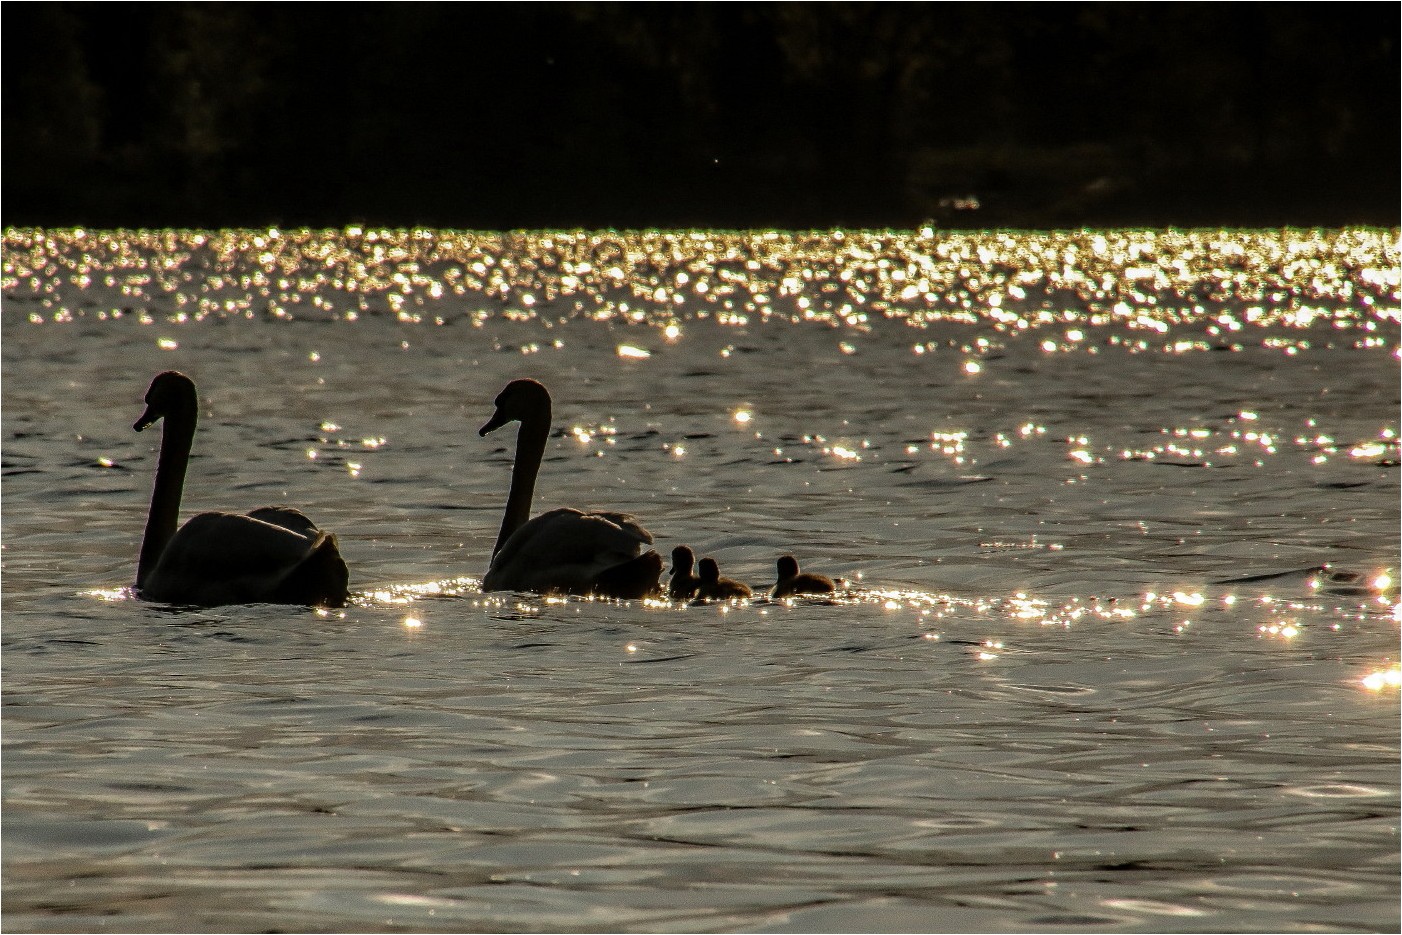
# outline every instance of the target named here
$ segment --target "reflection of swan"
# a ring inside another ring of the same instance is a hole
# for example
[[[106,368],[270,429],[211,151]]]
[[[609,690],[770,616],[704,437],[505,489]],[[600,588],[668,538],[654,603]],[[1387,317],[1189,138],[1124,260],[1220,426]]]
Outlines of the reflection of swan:
[[[718,565],[713,558],[702,558],[698,565],[699,577],[698,598],[705,600],[726,600],[738,598],[750,599],[752,592],[748,586],[734,579],[720,576]]]
[[[663,563],[656,551],[642,549],[654,539],[631,515],[608,512],[583,512],[568,508],[555,509],[528,520],[536,481],[551,425],[551,401],[548,391],[538,381],[522,379],[510,382],[495,400],[496,411],[478,433],[483,436],[512,421],[520,421],[509,496],[489,570],[483,580],[483,591],[512,590],[590,594],[621,598],[641,598],[656,593]]]
[[[673,566],[667,592],[669,597],[674,600],[684,600],[695,595],[701,579],[693,573],[694,553],[689,547],[682,545],[674,548],[671,553]]]
[[[800,594],[830,593],[835,590],[834,582],[826,576],[808,573],[800,573],[798,561],[792,556],[786,555],[777,559],[777,581],[771,592],[771,597],[775,599]]]
[[[215,512],[197,514],[176,531],[184,481],[197,420],[197,396],[193,381],[177,371],[157,374],[145,396],[146,410],[133,427],[138,432],[165,417],[153,495],[138,564],[136,591],[142,599],[207,606],[254,602],[341,606],[347,598],[348,570],[339,553],[335,536],[319,529],[297,509],[264,506],[245,515]]]

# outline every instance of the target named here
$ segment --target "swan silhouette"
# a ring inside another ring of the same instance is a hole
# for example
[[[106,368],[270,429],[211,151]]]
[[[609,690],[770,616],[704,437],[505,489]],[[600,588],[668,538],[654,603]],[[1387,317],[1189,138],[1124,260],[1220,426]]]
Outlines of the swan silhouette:
[[[721,576],[716,561],[711,558],[702,558],[698,564],[699,580],[697,598],[704,600],[748,599],[753,595],[748,585],[733,579]]]
[[[668,596],[674,600],[685,600],[696,595],[701,580],[693,571],[695,559],[692,549],[684,545],[673,548],[671,555],[673,565],[667,591]]]
[[[777,581],[771,592],[771,598],[775,599],[802,594],[832,593],[836,588],[832,579],[822,575],[800,572],[797,560],[792,555],[784,555],[777,560]]]
[[[146,409],[133,427],[138,432],[165,418],[151,504],[138,561],[136,592],[144,600],[205,606],[250,603],[343,606],[347,598],[348,571],[333,534],[320,530],[298,509],[265,506],[245,514],[210,512],[197,514],[176,530],[184,482],[197,421],[198,405],[194,381],[175,370],[155,376],[144,398]]]
[[[507,590],[594,595],[619,598],[641,598],[656,594],[663,561],[655,550],[643,548],[653,543],[653,536],[630,515],[612,512],[584,512],[570,508],[559,508],[529,519],[532,499],[551,424],[551,398],[545,387],[535,380],[521,379],[510,382],[495,399],[495,413],[479,432],[482,437],[514,420],[519,422],[509,495],[489,568],[482,585],[484,591]]]

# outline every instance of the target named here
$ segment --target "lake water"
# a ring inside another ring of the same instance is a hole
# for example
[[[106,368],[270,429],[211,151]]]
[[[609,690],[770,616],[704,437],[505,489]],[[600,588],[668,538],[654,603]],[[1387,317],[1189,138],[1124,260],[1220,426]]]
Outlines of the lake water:
[[[342,231],[6,231],[3,300],[4,927],[9,931],[1397,931],[1399,926],[1399,259],[1397,231],[816,232],[480,234],[346,229]],[[836,599],[693,606],[480,593],[506,492],[511,433],[477,437],[503,384],[537,376],[554,392],[556,421],[535,503],[634,511],[664,550],[685,542],[754,586],[772,582],[778,554],[850,583]],[[153,374],[184,370],[201,388],[201,414],[184,511],[295,504],[339,536],[357,598],[341,611],[253,605],[190,611],[129,597],[159,436],[130,430]]]

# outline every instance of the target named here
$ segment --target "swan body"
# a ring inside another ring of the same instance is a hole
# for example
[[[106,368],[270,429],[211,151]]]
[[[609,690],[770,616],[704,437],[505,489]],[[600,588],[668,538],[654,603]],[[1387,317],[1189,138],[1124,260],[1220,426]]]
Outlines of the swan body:
[[[683,545],[673,548],[671,555],[673,565],[667,591],[668,597],[674,600],[684,600],[695,596],[700,585],[700,579],[693,571],[695,559],[691,548]]]
[[[483,583],[483,590],[516,590],[543,593],[599,594],[616,597],[644,597],[655,591],[662,562],[655,552],[642,552],[642,547],[652,542],[652,536],[629,515],[616,513],[584,512],[570,508],[561,508],[538,515],[519,528],[495,554]],[[639,580],[647,586],[630,587],[630,568],[636,563]]]
[[[654,537],[630,515],[613,512],[585,512],[565,507],[528,518],[551,421],[551,399],[545,387],[535,380],[515,380],[496,397],[493,417],[478,431],[481,437],[514,420],[519,422],[511,484],[504,516],[489,568],[482,585],[484,591],[508,590],[595,595],[620,598],[641,598],[656,594],[663,561],[650,547]]]
[[[348,571],[333,534],[321,530],[299,510],[283,507],[264,507],[242,514],[211,512],[199,513],[177,529],[178,515],[199,408],[194,383],[182,373],[169,371],[156,375],[145,397],[146,410],[132,427],[139,432],[161,419],[165,420],[152,500],[138,563],[136,591],[143,600],[209,606],[245,603],[264,603],[342,606],[347,599]]]
[[[802,594],[824,594],[833,592],[837,589],[832,579],[822,575],[800,572],[797,560],[792,556],[785,555],[777,560],[777,581],[770,594],[771,598],[777,599]]]
[[[751,589],[742,582],[720,575],[718,566],[714,559],[704,557],[698,564],[699,580],[697,597],[702,600],[717,600],[748,599],[753,595]]]

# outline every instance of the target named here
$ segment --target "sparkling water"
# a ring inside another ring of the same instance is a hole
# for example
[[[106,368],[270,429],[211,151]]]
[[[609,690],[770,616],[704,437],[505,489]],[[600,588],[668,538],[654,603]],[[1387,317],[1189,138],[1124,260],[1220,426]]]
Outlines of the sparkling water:
[[[344,231],[6,231],[3,291],[4,924],[9,931],[1397,931],[1398,909],[1399,280],[1397,231],[769,232]],[[183,512],[295,505],[338,535],[356,598],[341,611],[269,606],[179,609],[131,598],[159,431],[131,432],[148,382],[165,368],[193,376],[202,400]],[[503,384],[526,375],[548,384],[556,418],[534,504],[632,511],[665,554],[684,543],[757,589],[753,602],[695,605],[480,593],[509,478],[512,430],[477,437]],[[772,602],[763,596],[782,553],[846,583],[835,597]]]

